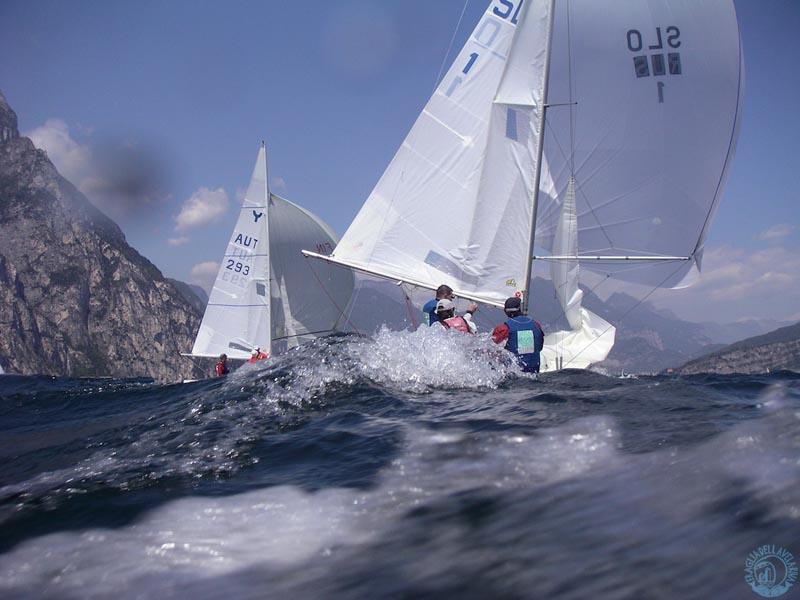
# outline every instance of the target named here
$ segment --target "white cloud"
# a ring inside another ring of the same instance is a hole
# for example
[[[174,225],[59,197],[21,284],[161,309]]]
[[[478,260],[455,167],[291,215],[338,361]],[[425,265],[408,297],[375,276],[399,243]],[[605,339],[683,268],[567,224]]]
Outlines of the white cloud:
[[[199,263],[193,266],[190,272],[190,280],[191,282],[200,286],[208,293],[210,293],[219,268],[219,263],[212,261],[208,261]]]
[[[685,290],[666,290],[658,293],[652,298],[657,305],[673,309],[683,318],[691,320],[734,321],[745,316],[764,318],[786,319],[795,312],[800,304],[800,254],[793,249],[779,246],[752,251],[727,245],[707,250],[704,256],[702,273],[698,282]]]
[[[49,158],[61,174],[76,186],[80,188],[91,169],[92,154],[88,146],[79,143],[71,137],[68,125],[61,119],[52,118],[47,120],[45,124],[23,134],[31,139],[36,147],[46,151]]]
[[[175,247],[183,245],[189,242],[189,238],[185,236],[178,236],[180,237],[170,238],[167,241],[168,244]]]
[[[227,194],[223,188],[212,190],[202,187],[193,193],[191,197],[184,202],[180,212],[175,218],[176,225],[174,230],[181,232],[207,225],[218,220],[227,210],[229,202]]]
[[[759,240],[770,241],[785,238],[794,232],[795,226],[786,223],[773,226],[763,231],[757,236]]]

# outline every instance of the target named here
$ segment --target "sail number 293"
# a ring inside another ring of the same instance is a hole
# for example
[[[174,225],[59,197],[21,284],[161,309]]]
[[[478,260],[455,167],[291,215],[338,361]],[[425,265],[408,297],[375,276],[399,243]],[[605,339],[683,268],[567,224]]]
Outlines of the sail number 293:
[[[240,273],[245,276],[249,274],[250,266],[231,259],[227,259],[226,264],[226,269],[231,270],[237,273]]]

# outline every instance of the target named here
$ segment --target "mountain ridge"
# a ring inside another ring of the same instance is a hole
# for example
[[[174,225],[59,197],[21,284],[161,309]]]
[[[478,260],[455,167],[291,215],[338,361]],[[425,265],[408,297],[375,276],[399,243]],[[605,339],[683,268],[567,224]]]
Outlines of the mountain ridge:
[[[166,382],[202,374],[198,368],[178,355],[190,348],[201,316],[157,267],[128,244],[121,229],[60,174],[43,151],[36,148],[31,140],[18,134],[16,115],[0,91],[0,363],[6,372],[76,376],[143,376]]]
[[[744,339],[687,362],[674,370],[679,373],[690,374],[713,372],[723,374],[738,373],[760,373],[779,370],[791,370],[800,371],[800,322],[782,327],[767,333]]]

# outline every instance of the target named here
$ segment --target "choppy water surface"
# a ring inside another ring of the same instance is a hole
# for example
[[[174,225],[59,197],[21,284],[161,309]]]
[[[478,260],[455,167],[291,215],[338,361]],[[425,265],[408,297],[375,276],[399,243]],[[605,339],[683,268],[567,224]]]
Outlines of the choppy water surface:
[[[757,598],[743,579],[746,555],[762,544],[782,545],[800,559],[800,375],[618,378],[589,372],[567,371],[532,380],[520,374],[483,341],[426,329],[413,334],[382,332],[370,340],[353,336],[329,338],[255,367],[244,367],[226,379],[168,386],[129,381],[0,377],[0,595],[4,597],[91,598],[361,598],[365,597],[560,598]]]

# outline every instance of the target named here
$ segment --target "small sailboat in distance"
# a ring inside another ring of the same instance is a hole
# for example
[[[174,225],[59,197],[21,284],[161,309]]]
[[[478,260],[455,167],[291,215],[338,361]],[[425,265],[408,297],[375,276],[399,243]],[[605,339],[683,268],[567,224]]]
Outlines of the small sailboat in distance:
[[[546,336],[542,370],[586,366],[603,360],[613,346],[615,327],[583,307],[580,280],[633,282],[651,289],[683,287],[700,268],[706,236],[722,194],[738,135],[744,70],[733,0],[636,0],[614,3],[591,0],[493,0],[346,233],[330,257],[308,250],[306,255],[416,287],[431,289],[447,283],[460,297],[499,307],[508,296],[522,296],[525,311],[531,303],[532,260],[549,261],[554,286],[570,329]]]
[[[353,291],[354,276],[351,271],[331,264],[315,270],[301,255],[301,249],[312,246],[321,254],[329,253],[336,244],[337,239],[333,231],[317,216],[295,204],[269,192],[265,146],[262,142],[240,214],[225,252],[190,356],[199,357],[217,357],[224,352],[230,359],[248,359],[255,346],[273,355],[337,330]]]

